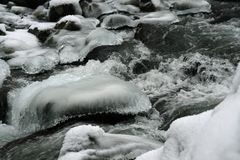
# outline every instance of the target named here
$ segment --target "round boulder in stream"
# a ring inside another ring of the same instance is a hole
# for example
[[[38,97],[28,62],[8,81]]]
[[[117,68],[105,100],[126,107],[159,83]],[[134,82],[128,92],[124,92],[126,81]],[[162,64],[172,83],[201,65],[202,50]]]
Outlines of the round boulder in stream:
[[[61,122],[74,118],[85,116],[89,116],[99,114],[107,114],[130,115],[134,115],[139,113],[148,111],[151,107],[150,101],[147,96],[143,93],[134,85],[111,76],[107,75],[100,75],[96,76],[91,76],[59,85],[51,85],[47,87],[42,87],[36,91],[33,89],[38,87],[34,86],[26,89],[30,89],[28,93],[32,95],[27,95],[23,96],[29,98],[21,101],[27,101],[28,106],[20,111],[20,119],[21,123],[25,123],[21,127],[26,125],[28,127],[33,124],[41,128],[47,128]],[[38,85],[44,85],[40,83]]]

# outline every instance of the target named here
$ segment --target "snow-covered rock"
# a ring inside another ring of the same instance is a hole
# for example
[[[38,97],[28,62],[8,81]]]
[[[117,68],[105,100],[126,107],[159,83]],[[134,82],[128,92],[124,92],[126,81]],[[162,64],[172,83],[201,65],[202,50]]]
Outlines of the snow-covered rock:
[[[77,14],[80,15],[82,14],[82,10],[79,3],[79,0],[51,0],[49,3],[50,7],[49,5],[49,20],[52,21],[56,21],[60,18],[67,15],[73,15]]]
[[[118,14],[114,14],[107,16],[104,18],[102,24],[101,22],[101,27],[108,29],[119,29],[123,27],[135,27],[137,26],[137,22],[133,20],[129,17],[124,15]]]
[[[8,64],[4,61],[0,59],[0,89],[2,85],[2,84],[6,77],[10,76],[10,69]]]
[[[85,18],[79,15],[75,16],[73,15],[69,15],[60,19],[57,23],[55,27],[57,29],[64,29],[72,31],[82,30],[86,30],[95,29],[98,24],[99,24],[99,20],[98,20],[94,18]]]
[[[52,33],[54,32],[55,23],[47,22],[43,23],[40,23],[34,24],[29,27],[28,32],[34,34],[41,42],[45,42],[46,40],[51,34]]]
[[[116,11],[116,10],[111,7],[108,3],[101,1],[95,0],[91,1],[85,0],[81,0],[80,3],[82,10],[84,18],[85,17],[89,17],[100,18],[102,15],[112,13]]]
[[[59,62],[59,57],[57,53],[54,49],[45,49],[38,48],[34,49],[21,51],[16,51],[15,53],[11,54],[11,59],[7,61],[9,65],[13,68],[20,68],[24,70],[27,74],[36,74],[53,69]]]
[[[39,42],[37,38],[33,35],[27,32],[27,30],[17,30],[13,32],[7,32],[7,35],[5,36],[0,37],[0,41],[2,41],[1,45],[0,43],[0,48],[2,52],[6,53],[6,54],[15,52],[16,51],[26,50],[27,49],[31,49],[35,48],[39,46]]]
[[[157,12],[153,12],[146,15],[140,18],[140,23],[159,24],[158,25],[174,24],[173,23],[179,22],[179,20],[177,16],[173,12],[167,11],[159,11]]]
[[[58,160],[75,160],[98,159],[116,159],[114,160],[121,159],[132,159],[140,154],[150,150],[161,146],[161,143],[160,143],[143,138],[135,136],[118,134],[113,134],[105,133],[100,127],[96,126],[87,125],[83,125],[71,129],[67,132],[60,153]]]
[[[184,11],[183,13],[182,11],[182,14],[186,13],[190,13],[207,12],[207,13],[211,12],[211,5],[207,2],[209,1],[203,0],[169,0],[165,2],[172,8],[177,10]]]
[[[98,47],[105,46],[111,46],[120,45],[123,41],[122,36],[102,28],[98,28],[94,30],[93,30],[89,28],[87,29],[83,29],[83,31],[81,32],[68,32],[67,34],[63,30],[60,34],[55,36],[57,38],[55,38],[58,44],[60,52],[59,54],[60,56],[60,63],[69,63],[73,62],[78,61],[78,60],[83,61],[89,53]],[[98,55],[94,56],[97,57]]]

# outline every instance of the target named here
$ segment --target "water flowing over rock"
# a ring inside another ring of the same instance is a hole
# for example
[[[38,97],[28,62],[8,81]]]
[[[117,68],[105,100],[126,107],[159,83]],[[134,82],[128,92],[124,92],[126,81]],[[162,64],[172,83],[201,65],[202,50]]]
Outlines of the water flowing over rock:
[[[74,160],[97,159],[120,159],[124,158],[130,159],[134,158],[138,155],[147,151],[161,146],[161,143],[156,142],[142,138],[134,136],[117,134],[113,134],[105,133],[100,127],[96,126],[86,125],[82,125],[84,126],[79,126],[71,129],[67,132],[62,146],[58,160],[65,160],[69,159]]]

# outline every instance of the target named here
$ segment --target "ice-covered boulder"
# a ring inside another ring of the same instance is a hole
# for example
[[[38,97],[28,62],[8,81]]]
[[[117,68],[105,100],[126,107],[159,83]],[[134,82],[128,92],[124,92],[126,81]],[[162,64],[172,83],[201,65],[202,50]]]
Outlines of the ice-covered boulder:
[[[10,76],[10,69],[8,64],[4,61],[0,59],[0,89],[2,85],[2,84],[6,77]]]
[[[40,23],[34,24],[29,27],[28,32],[34,34],[41,42],[45,42],[47,39],[51,34],[52,33],[54,32],[55,23],[47,22],[43,23]]]
[[[87,125],[83,125],[71,129],[66,133],[65,137],[60,153],[58,160],[75,160],[98,159],[133,159],[137,156],[145,152],[156,148],[161,146],[161,143],[135,136],[118,134],[113,134],[105,133],[100,127],[96,126]]]
[[[136,114],[140,112],[144,112],[148,110],[151,106],[147,97],[139,90],[133,85],[110,76],[93,76],[78,81],[54,87],[50,87],[40,91],[34,96],[30,103],[30,107],[36,111],[38,118],[40,124],[47,124],[66,119],[73,117],[84,115],[99,114],[104,113],[109,114],[113,113],[120,114]]]
[[[137,87],[132,84],[111,76],[101,75],[111,72],[113,67],[120,66],[115,62],[108,62],[102,64],[98,62],[91,62],[86,65],[73,70],[57,75],[53,76],[48,79],[41,82],[36,82],[24,88],[15,94],[12,94],[13,96],[11,104],[13,109],[12,113],[13,124],[21,129],[30,131],[55,125],[57,123],[73,117],[80,117],[86,115],[106,113],[112,114],[127,115],[137,114],[140,112],[144,112],[150,109],[151,105],[148,98]],[[90,75],[97,74],[94,76]]]
[[[89,53],[98,47],[105,46],[113,46],[120,45],[123,41],[121,35],[116,34],[112,32],[102,28],[98,28],[94,30],[88,28],[89,26],[85,29],[83,29],[83,32],[74,33],[70,33],[66,34],[65,32],[60,32],[63,33],[63,36],[56,36],[56,38],[58,45],[61,49],[60,50],[60,63],[69,63],[77,61],[82,61],[87,57],[88,53]],[[94,58],[97,59],[97,53]],[[87,34],[83,33],[87,31]]]
[[[153,24],[161,25],[172,24],[178,22],[179,22],[179,20],[177,16],[177,15],[172,12],[168,11],[159,11],[157,12],[153,12],[146,15],[140,18],[140,23]]]
[[[107,14],[117,11],[115,10],[107,3],[100,0],[95,0],[91,1],[85,0],[81,0],[80,3],[82,10],[84,18],[85,17],[91,17],[98,18],[105,14]]]
[[[81,56],[80,59],[83,60],[88,54],[89,53],[98,47],[105,46],[115,46],[120,45],[123,41],[123,40],[122,36],[114,33],[105,29],[101,28],[97,28],[97,29],[92,31],[87,37],[85,40],[85,47],[81,50],[80,55]],[[96,56],[97,58],[97,55]]]
[[[10,10],[10,12],[14,13],[18,15],[26,15],[31,13],[32,11],[32,10],[26,7],[16,6],[12,6]]]
[[[182,11],[185,11],[181,13],[182,14],[192,13],[207,12],[207,13],[211,12],[211,6],[208,1],[204,0],[169,0],[165,2],[170,6],[170,8]]]
[[[66,16],[67,15],[80,15],[82,14],[82,10],[79,3],[79,0],[51,0],[49,5],[49,20],[52,21],[57,21],[62,17]]]
[[[32,15],[36,17],[37,19],[42,20],[47,20],[48,18],[47,19],[48,15],[48,9],[41,5],[42,6],[38,6],[33,12]]]
[[[129,27],[133,28],[137,26],[137,22],[133,20],[129,17],[124,15],[118,14],[113,14],[108,16],[107,16],[104,18],[102,24],[101,22],[101,27],[108,29],[119,29],[125,27]]]
[[[51,49],[45,49],[38,48],[34,49],[21,51],[17,51],[9,56],[10,60],[7,61],[9,65],[13,68],[17,68],[17,69],[21,68],[22,69],[28,74],[36,74],[53,69],[59,62],[59,56],[56,51],[57,50]]]
[[[2,43],[0,45],[0,55],[1,57],[1,52],[2,50],[3,54],[7,54],[12,53],[16,51],[26,50],[27,49],[31,49],[35,48],[39,46],[39,42],[37,38],[33,35],[27,32],[27,30],[17,30],[13,32],[7,32],[7,35],[5,36],[0,37],[0,41],[2,41]]]
[[[56,24],[55,28],[58,29],[64,29],[72,31],[84,30],[95,29],[98,24],[99,24],[99,20],[98,20],[94,18],[85,18],[79,15],[77,16],[72,15],[68,15],[60,19]]]

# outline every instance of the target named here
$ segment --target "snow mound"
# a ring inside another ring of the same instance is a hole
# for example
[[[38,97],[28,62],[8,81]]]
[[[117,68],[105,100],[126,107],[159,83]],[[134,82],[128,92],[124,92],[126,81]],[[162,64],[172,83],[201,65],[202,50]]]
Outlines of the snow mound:
[[[10,69],[8,64],[4,61],[0,59],[0,88],[2,86],[3,82],[4,81],[6,77],[10,76]]]
[[[97,159],[121,159],[126,158],[130,159],[134,158],[138,155],[154,148],[162,146],[161,144],[156,142],[139,137],[128,135],[117,134],[113,134],[105,133],[100,127],[96,126],[86,125],[82,125],[84,126],[79,126],[71,129],[67,132],[62,146],[58,160],[70,160],[68,159],[74,160]]]

